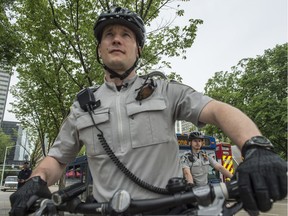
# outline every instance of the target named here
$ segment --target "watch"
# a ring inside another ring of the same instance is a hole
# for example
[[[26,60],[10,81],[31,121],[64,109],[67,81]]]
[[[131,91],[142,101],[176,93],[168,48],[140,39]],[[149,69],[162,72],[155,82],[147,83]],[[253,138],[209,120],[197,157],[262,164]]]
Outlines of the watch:
[[[268,149],[272,149],[274,147],[270,140],[263,136],[254,136],[245,142],[242,148],[241,152],[244,157],[246,152],[249,149],[254,147],[258,147]]]

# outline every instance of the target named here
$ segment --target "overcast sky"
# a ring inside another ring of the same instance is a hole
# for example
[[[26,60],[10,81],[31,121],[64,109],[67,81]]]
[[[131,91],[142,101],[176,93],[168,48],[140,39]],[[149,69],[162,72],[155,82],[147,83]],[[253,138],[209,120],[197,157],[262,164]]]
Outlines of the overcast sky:
[[[179,73],[183,79],[183,83],[188,85],[199,91],[203,92],[206,83],[217,71],[230,71],[231,67],[236,65],[242,59],[248,57],[254,58],[258,55],[263,55],[265,49],[273,48],[278,44],[283,44],[287,42],[287,0],[194,0],[182,4],[184,8],[189,8],[189,17],[203,20],[203,24],[198,26],[197,36],[191,48],[187,52],[187,59],[185,60],[178,58],[171,59],[173,69]],[[179,23],[187,23],[187,18],[182,18]]]
[[[198,91],[203,92],[206,82],[212,77],[215,72],[222,71],[230,71],[231,67],[236,65],[241,59],[249,57],[255,58],[258,55],[264,55],[264,50],[273,48],[278,44],[283,44],[288,41],[287,36],[287,0],[193,0],[187,2],[178,2],[185,11],[188,16],[176,20],[176,24],[187,24],[189,18],[198,19],[202,19],[204,23],[198,26],[197,36],[191,48],[187,50],[187,59],[175,58],[168,58],[172,63],[173,70],[180,74],[183,79],[183,83],[189,85]],[[6,105],[6,110],[4,120],[9,121],[16,121],[15,117],[10,113],[6,111],[12,107]],[[11,85],[15,84],[15,76],[11,81]],[[12,101],[11,95],[8,95],[8,102]]]

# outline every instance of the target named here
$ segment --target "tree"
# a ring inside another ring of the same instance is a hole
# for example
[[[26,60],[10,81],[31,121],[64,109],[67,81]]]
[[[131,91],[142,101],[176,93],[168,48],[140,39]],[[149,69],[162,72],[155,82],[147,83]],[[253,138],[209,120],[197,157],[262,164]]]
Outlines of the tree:
[[[287,69],[288,43],[282,45],[278,45],[274,48],[265,50],[263,55],[252,58],[242,59],[238,64],[238,65],[232,68],[232,73],[224,72],[215,73],[214,77],[209,79],[205,87],[205,93],[214,98],[231,104],[245,112],[257,125],[263,134],[270,139],[275,146],[275,151],[287,160]],[[207,127],[206,130],[208,130],[210,134],[220,134],[221,132],[217,128]]]
[[[15,60],[17,55],[20,51],[18,44],[20,43],[19,36],[11,23],[13,18],[12,14],[9,14],[9,10],[10,6],[13,1],[14,0],[1,0],[0,3],[0,62],[4,62],[10,64]]]
[[[109,9],[107,2],[89,0],[85,1],[73,0],[64,1],[52,0],[28,0],[24,1],[15,1],[11,9],[16,15],[16,21],[13,27],[17,28],[22,41],[21,46],[22,53],[17,61],[17,71],[19,75],[19,83],[10,91],[17,100],[13,104],[13,111],[24,127],[37,132],[40,143],[44,143],[45,136],[51,146],[61,126],[63,120],[69,112],[69,107],[75,98],[75,94],[85,87],[90,86],[96,83],[101,84],[103,80],[103,68],[97,63],[95,54],[96,42],[93,35],[93,25],[100,11]],[[145,74],[158,64],[158,68],[170,66],[168,62],[162,60],[162,56],[181,56],[185,59],[185,49],[191,47],[196,36],[197,26],[203,22],[198,19],[190,19],[186,26],[181,29],[177,26],[172,26],[168,23],[155,29],[151,29],[147,34],[147,41],[138,70]],[[149,30],[152,21],[158,16],[160,11],[173,1],[154,0],[146,1],[125,1],[116,2],[121,6],[127,7],[140,14]],[[175,7],[175,17],[184,15],[184,11]],[[170,76],[180,78],[175,73]]]
[[[0,153],[1,151],[0,158],[0,162],[3,163],[4,161],[5,154],[4,156],[4,154],[7,146],[12,146],[13,144],[13,140],[12,142],[11,137],[3,132],[1,128],[0,130]]]

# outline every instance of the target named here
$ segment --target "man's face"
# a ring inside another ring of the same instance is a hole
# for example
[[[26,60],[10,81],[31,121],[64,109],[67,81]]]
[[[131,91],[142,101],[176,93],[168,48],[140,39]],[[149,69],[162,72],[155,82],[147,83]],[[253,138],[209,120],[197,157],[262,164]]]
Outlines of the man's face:
[[[135,34],[128,28],[124,26],[120,25],[110,25],[105,27],[102,35],[101,43],[99,45],[98,53],[104,64],[113,70],[121,74],[127,70],[133,65],[135,61],[138,56],[138,47]]]
[[[191,146],[192,150],[199,151],[201,148],[203,143],[203,139],[195,139],[191,140]]]

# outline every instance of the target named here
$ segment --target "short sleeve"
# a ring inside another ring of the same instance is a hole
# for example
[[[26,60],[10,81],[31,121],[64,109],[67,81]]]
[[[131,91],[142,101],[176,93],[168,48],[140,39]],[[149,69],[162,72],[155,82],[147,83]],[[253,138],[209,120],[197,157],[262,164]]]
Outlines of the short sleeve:
[[[209,102],[213,100],[213,99],[208,96],[204,95],[201,93],[196,91],[192,88],[186,85],[180,83],[174,82],[170,83],[169,83],[168,87],[169,91],[168,90],[169,98],[176,102],[174,109],[175,113],[175,119],[178,120],[184,120],[190,122],[199,127],[201,127],[205,125],[204,123],[200,122],[199,123],[199,118],[200,114],[203,109]]]
[[[192,154],[190,153],[186,153],[181,156],[180,157],[180,164],[182,169],[185,168],[190,168],[190,163],[191,163],[188,157],[188,156]]]

